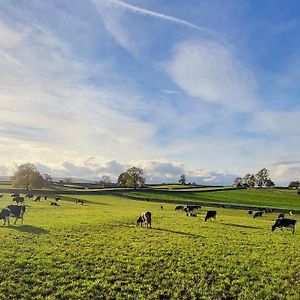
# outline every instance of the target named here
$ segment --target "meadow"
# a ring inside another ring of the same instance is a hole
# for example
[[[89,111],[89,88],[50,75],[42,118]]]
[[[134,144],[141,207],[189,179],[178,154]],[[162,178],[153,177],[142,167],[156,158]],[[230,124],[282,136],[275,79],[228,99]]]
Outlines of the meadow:
[[[225,209],[217,209],[217,221],[204,223],[204,216],[208,208],[199,210],[197,218],[187,217],[183,212],[175,211],[175,204],[134,201],[108,195],[82,196],[72,195],[84,200],[86,205],[76,205],[71,197],[62,200],[59,207],[50,206],[48,201],[35,202],[31,200],[26,200],[26,212],[23,225],[6,227],[0,226],[1,241],[0,258],[2,270],[0,274],[0,299],[300,299],[300,261],[299,257],[300,231],[296,230],[295,235],[289,230],[271,232],[271,227],[278,214],[268,214],[259,219],[253,219],[246,211]],[[141,212],[147,210],[152,212],[152,229],[136,227],[135,220]],[[12,203],[10,196],[6,193],[1,201],[1,207]],[[299,221],[300,216],[292,216]]]
[[[263,207],[269,207],[290,210],[300,210],[300,196],[295,190],[281,189],[257,189],[249,190],[241,189],[243,190],[213,191],[206,192],[204,191],[195,191],[193,190],[176,192],[158,191],[135,191],[127,192],[126,195],[139,198],[158,199],[171,202],[196,203],[206,202],[213,203],[244,205]]]

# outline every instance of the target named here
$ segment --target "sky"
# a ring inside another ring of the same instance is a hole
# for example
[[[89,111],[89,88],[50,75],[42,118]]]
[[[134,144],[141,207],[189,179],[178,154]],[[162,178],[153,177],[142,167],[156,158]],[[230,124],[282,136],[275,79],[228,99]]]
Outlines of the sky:
[[[266,168],[270,171],[270,176],[277,185],[284,185],[291,181],[300,179],[300,128],[299,124],[300,108],[300,2],[296,0],[281,1],[271,0],[260,1],[218,0],[48,0],[0,0],[0,175],[12,175],[20,164],[28,162],[34,163],[42,174],[48,173],[56,177],[72,177],[98,180],[108,174],[114,181],[120,173],[132,166],[142,167],[148,183],[177,182],[181,174],[186,174],[188,182],[211,185],[231,184],[234,178]]]

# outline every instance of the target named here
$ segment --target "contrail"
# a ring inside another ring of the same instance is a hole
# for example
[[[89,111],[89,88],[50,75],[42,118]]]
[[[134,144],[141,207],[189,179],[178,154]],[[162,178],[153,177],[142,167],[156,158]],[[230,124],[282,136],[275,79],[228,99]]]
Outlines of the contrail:
[[[176,24],[185,26],[202,32],[206,34],[213,35],[216,33],[205,28],[200,27],[196,25],[181,19],[171,16],[159,13],[149,10],[145,9],[132,5],[126,3],[119,0],[92,0],[95,4],[99,4],[99,2],[105,2],[115,6],[116,7],[121,8],[130,12],[139,14],[156,18],[171,22]]]

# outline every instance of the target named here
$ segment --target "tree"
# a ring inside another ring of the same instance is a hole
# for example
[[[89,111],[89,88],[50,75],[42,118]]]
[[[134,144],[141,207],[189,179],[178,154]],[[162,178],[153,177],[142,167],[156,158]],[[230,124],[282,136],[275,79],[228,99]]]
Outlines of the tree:
[[[102,178],[103,179],[99,182],[101,186],[106,187],[104,186],[108,186],[112,183],[111,182],[110,176],[106,175],[103,175]]]
[[[291,181],[288,186],[288,188],[298,189],[300,185],[300,182],[298,181]]]
[[[235,177],[234,183],[233,183],[235,187],[238,187],[236,188],[241,187],[242,187],[243,179],[241,177],[237,177],[236,179]]]
[[[179,179],[179,181],[178,179],[179,184],[184,185],[186,184],[186,175],[182,174]]]
[[[12,177],[12,184],[17,187],[24,187],[28,190],[34,188],[40,188],[44,186],[45,184],[45,180],[34,165],[30,163],[29,163],[24,164],[19,166],[17,171],[16,172]]]
[[[267,169],[265,168],[261,169],[255,176],[256,178],[256,182],[259,187],[261,187],[265,185],[266,185],[267,181],[269,178],[269,173]]]
[[[122,186],[131,187],[133,187],[135,190],[138,186],[142,187],[145,183],[145,178],[143,177],[144,173],[142,169],[141,168],[133,167],[128,169],[127,170],[127,171],[120,174],[118,178],[118,184]]]
[[[267,188],[271,188],[275,186],[275,184],[269,177],[266,182],[267,183],[265,183]]]
[[[244,187],[249,187],[253,188],[255,186],[256,180],[255,175],[248,173],[243,177],[243,183]]]

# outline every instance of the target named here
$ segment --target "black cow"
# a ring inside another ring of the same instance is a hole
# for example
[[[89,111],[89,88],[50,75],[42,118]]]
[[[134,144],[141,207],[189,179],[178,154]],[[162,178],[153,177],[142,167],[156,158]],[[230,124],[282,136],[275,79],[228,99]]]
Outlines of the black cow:
[[[30,199],[34,197],[34,195],[32,194],[28,194],[24,197]]]
[[[183,210],[184,208],[184,206],[182,205],[178,205],[180,206],[176,206],[175,209],[176,210]]]
[[[24,202],[24,197],[19,197],[21,196],[13,198],[13,202],[14,200],[17,204],[18,206],[19,203],[23,204]]]
[[[292,229],[292,233],[296,232],[295,231],[296,222],[298,221],[290,219],[282,218],[278,218],[280,219],[277,219],[275,223],[272,227],[272,231],[274,231],[277,227],[282,229],[283,231],[283,227],[290,227]]]
[[[278,216],[278,219],[283,218],[284,218],[284,213],[280,213]]]
[[[145,222],[147,229],[149,225],[150,230],[151,228],[151,212],[147,211],[148,212],[143,212],[139,217],[136,222],[137,227],[140,223],[142,228],[142,224]]]
[[[41,198],[41,196],[37,196],[35,200],[33,201],[37,202],[40,202]]]
[[[195,209],[201,209],[201,206],[199,205],[188,205],[186,206],[188,210],[189,209],[191,211]]]
[[[84,201],[79,199],[76,199],[76,204],[81,203],[82,206],[84,203]]]
[[[254,218],[261,217],[263,215],[263,211],[259,211],[255,212],[255,213],[253,217]]]
[[[3,225],[5,225],[7,221],[8,225],[10,225],[9,217],[15,217],[16,219],[14,223],[15,225],[18,219],[21,219],[21,223],[23,224],[23,218],[25,211],[25,206],[11,205],[9,205],[1,210],[0,215],[0,219],[1,219],[5,220]]]
[[[205,222],[210,219],[211,221],[212,217],[214,219],[216,219],[216,216],[217,212],[215,211],[207,211],[206,217],[205,218]]]
[[[253,211],[251,210],[249,210],[248,213],[250,215],[252,215]]]

